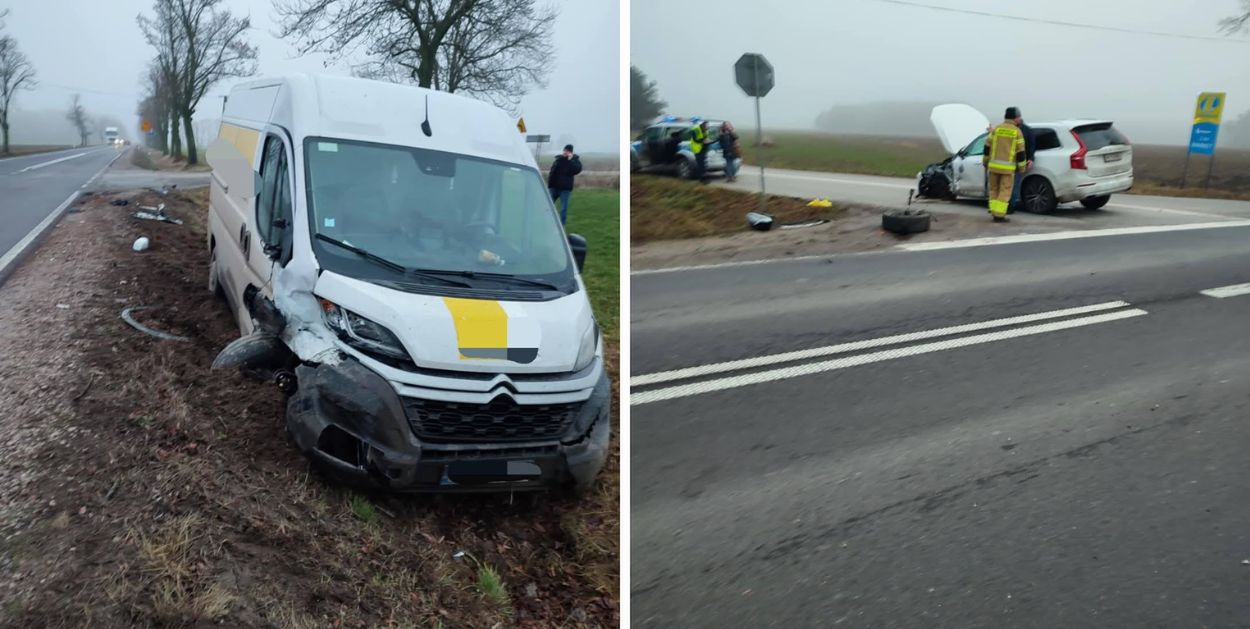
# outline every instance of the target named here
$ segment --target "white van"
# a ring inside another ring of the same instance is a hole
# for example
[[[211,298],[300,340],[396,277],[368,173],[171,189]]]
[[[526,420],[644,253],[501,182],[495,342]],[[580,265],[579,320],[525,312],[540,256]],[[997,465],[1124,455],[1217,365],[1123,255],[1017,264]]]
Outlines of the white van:
[[[226,296],[244,336],[224,350],[213,367],[233,367],[274,382],[289,396],[286,425],[299,449],[338,478],[403,491],[488,491],[590,486],[606,458],[610,429],[610,386],[602,358],[601,339],[579,271],[585,257],[586,240],[564,233],[537,165],[508,114],[492,105],[447,93],[356,78],[300,75],[246,82],[233,89],[226,100],[219,135],[207,154],[213,167],[209,212],[210,288]]]

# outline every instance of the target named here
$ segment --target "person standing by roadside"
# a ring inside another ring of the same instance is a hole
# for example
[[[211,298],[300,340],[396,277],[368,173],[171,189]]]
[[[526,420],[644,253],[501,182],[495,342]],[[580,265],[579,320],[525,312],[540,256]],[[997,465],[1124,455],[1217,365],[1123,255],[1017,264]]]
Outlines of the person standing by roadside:
[[[725,159],[726,182],[735,182],[738,170],[740,154],[739,149],[739,138],[733,126],[730,122],[726,121],[721,126],[718,140]]]
[[[553,202],[559,202],[559,211],[562,225],[567,223],[569,199],[574,186],[574,177],[582,172],[582,166],[579,155],[575,154],[573,144],[565,145],[563,152],[555,158],[550,170],[548,180],[548,186]]]
[[[694,178],[706,184],[707,141],[708,139],[708,122],[705,120],[696,120],[696,124],[691,128],[689,142],[690,148],[695,157],[695,169]]]
[[[983,163],[986,167],[989,198],[988,206],[994,222],[1006,222],[1014,179],[1018,174],[1022,175],[1026,166],[1024,140],[1020,129],[1016,126],[1019,115],[1018,109],[1010,106],[1005,113],[1003,122],[992,129],[987,137],[983,157]]]
[[[1008,213],[1016,211],[1020,200],[1021,183],[1026,172],[1032,170],[1034,162],[1035,146],[1035,135],[1031,127],[1024,123],[1020,109],[1015,107],[1017,115],[1014,121],[1016,125],[1020,130],[1023,136],[1025,149],[1026,163],[1024,170],[1014,175],[1013,188]]]

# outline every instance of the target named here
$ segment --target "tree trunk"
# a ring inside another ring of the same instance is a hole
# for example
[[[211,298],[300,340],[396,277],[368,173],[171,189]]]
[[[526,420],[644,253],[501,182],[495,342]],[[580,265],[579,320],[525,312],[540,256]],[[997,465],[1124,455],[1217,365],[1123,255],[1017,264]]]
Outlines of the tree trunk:
[[[179,119],[177,115],[170,115],[171,141],[171,156],[175,159],[182,157],[182,149],[181,138],[179,134]]]
[[[3,137],[3,154],[10,154],[10,145],[9,124],[6,122],[0,124],[0,131],[2,131]]]
[[[184,132],[186,137],[187,165],[194,165],[198,164],[198,157],[191,115],[187,113],[183,113],[183,120]]]

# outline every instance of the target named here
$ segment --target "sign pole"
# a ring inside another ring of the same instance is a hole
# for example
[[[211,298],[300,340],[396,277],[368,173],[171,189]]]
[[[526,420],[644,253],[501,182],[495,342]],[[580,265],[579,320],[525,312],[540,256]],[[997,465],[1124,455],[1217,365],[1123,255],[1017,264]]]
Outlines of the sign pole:
[[[1187,150],[1185,163],[1184,165],[1182,177],[1181,187],[1183,190],[1186,186],[1188,169],[1189,167],[1191,152]]]
[[[758,153],[760,172],[760,181],[759,210],[761,214],[765,213],[766,207],[765,167],[762,152],[762,126],[760,108],[759,83],[758,56],[753,61],[755,88],[756,139],[757,139],[755,148]]]
[[[1203,188],[1209,190],[1209,186],[1212,175],[1215,156],[1214,151],[1209,160],[1208,170],[1205,183]]]

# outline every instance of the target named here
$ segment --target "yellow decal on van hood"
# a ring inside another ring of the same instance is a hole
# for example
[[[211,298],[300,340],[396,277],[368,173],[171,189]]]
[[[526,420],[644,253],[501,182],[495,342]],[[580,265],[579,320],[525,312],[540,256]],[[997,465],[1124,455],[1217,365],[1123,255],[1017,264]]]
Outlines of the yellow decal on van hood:
[[[499,301],[444,297],[443,300],[451,315],[456,329],[458,350],[461,360],[505,360],[522,364],[532,363],[537,356],[538,349],[531,325],[510,325],[509,313]]]

